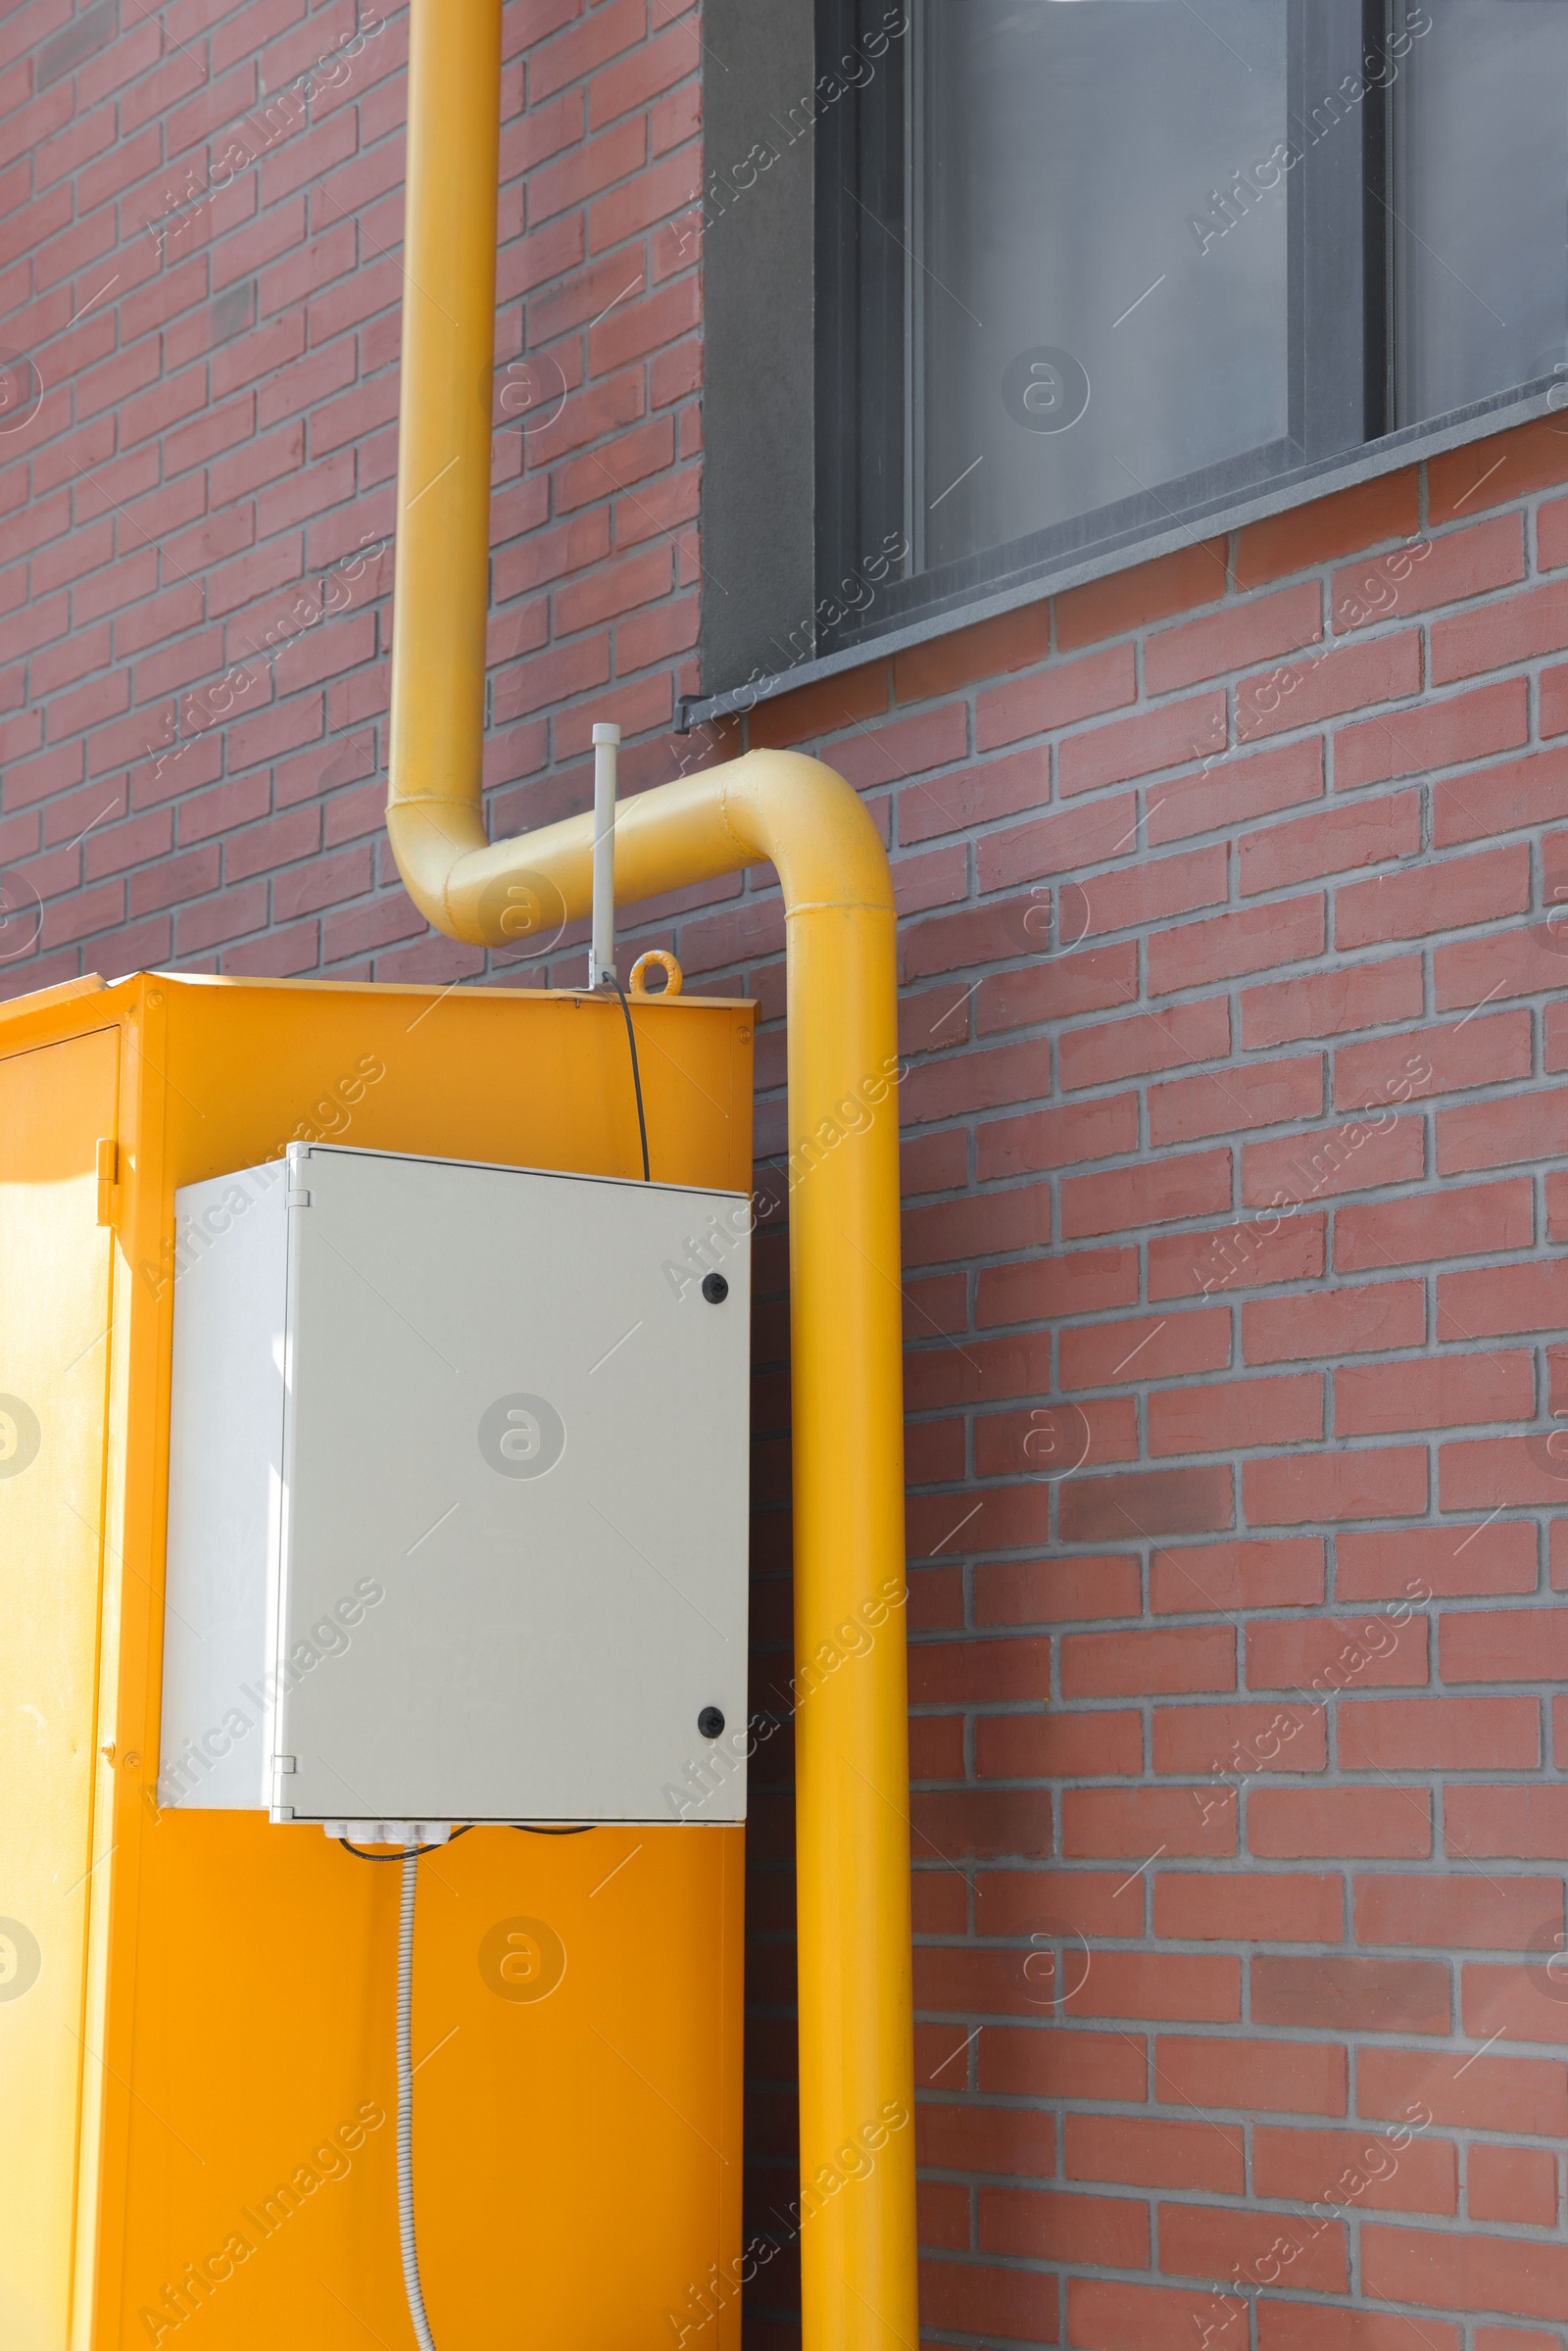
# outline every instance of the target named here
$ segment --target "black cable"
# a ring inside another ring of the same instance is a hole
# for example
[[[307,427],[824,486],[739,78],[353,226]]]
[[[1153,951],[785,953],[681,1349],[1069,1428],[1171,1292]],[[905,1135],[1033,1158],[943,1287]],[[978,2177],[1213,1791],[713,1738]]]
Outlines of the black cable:
[[[612,966],[606,965],[604,975],[614,987],[624,1014],[629,1046],[639,1127],[644,1182],[651,1180],[647,1131],[636,1043],[627,996]]]
[[[351,1843],[347,1837],[340,1837],[336,1840],[355,1858],[374,1863],[404,1861],[409,1848],[400,1847],[388,1853],[370,1853]],[[447,1844],[469,1833],[476,1824],[454,1830],[447,1840]],[[446,1846],[428,1845],[412,1848],[417,1856],[430,1852],[444,1850]]]
[[[598,1824],[583,1824],[575,1826],[552,1827],[510,1823],[505,1825],[523,1833],[550,1836],[566,1836],[587,1833]],[[408,1848],[398,1848],[388,1853],[371,1853],[356,1846],[344,1837],[336,1840],[355,1858],[374,1863],[402,1861]],[[455,1830],[447,1840],[448,1844],[472,1832],[475,1827],[488,1824],[471,1824]],[[416,1856],[430,1852],[444,1850],[445,1846],[429,1845],[415,1848]]]

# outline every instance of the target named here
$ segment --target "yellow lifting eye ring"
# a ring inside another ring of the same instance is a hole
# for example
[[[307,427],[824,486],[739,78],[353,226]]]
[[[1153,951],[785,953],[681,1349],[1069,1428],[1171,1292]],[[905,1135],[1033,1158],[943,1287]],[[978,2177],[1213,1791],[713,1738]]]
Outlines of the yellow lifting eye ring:
[[[646,996],[656,992],[670,997],[679,996],[683,987],[683,971],[676,957],[666,951],[651,950],[641,955],[632,967],[628,984],[630,993]],[[662,991],[655,992],[648,989],[646,976],[651,965],[663,969],[667,983]]]

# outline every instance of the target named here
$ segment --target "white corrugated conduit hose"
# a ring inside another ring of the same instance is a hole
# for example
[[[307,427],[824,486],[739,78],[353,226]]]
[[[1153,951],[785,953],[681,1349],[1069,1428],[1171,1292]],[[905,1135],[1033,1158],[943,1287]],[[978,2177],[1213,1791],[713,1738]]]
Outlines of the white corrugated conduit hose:
[[[412,2012],[413,1998],[413,1954],[418,1857],[417,1831],[411,1827],[403,1861],[396,2024],[397,2082],[397,2165],[399,2219],[402,2264],[409,2311],[419,2351],[436,2351],[423,2303],[415,2229],[412,2134],[413,2113]]]

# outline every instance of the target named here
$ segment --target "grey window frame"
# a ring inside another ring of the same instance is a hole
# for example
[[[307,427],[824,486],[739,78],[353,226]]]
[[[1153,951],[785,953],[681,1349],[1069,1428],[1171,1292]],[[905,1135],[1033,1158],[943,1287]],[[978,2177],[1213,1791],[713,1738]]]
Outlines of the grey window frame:
[[[846,451],[856,429],[890,477],[903,475],[902,423],[879,441],[861,417],[844,434],[827,427],[865,395],[844,365],[843,338],[821,333],[823,309],[859,318],[864,334],[880,338],[886,369],[905,365],[902,340],[875,300],[843,282],[848,245],[816,192],[833,172],[903,185],[903,152],[858,154],[866,110],[842,103],[816,107],[809,135],[799,137],[802,95],[813,89],[819,19],[837,18],[847,39],[882,17],[881,0],[770,0],[760,26],[749,0],[709,0],[707,38],[718,54],[705,64],[707,175],[703,667],[716,689],[679,700],[680,731],[742,712],[764,701],[1359,484],[1545,414],[1562,387],[1547,378],[1347,448],[1346,439],[1387,419],[1389,354],[1381,331],[1385,289],[1353,181],[1302,172],[1290,222],[1300,285],[1293,347],[1291,425],[1298,463],[1278,467],[1279,444],[1190,481],[1178,514],[1142,498],[953,566],[937,586],[903,582],[883,595],[876,626],[834,640],[816,616],[836,610],[824,588],[858,548],[876,546],[891,507],[888,480],[870,499]],[[1334,87],[1366,34],[1293,0],[1292,54],[1296,88]],[[1362,254],[1361,303],[1313,278],[1310,257],[1332,237]],[[718,158],[758,153],[760,136],[778,156],[752,201],[738,201]],[[1366,109],[1361,165],[1368,186],[1381,189],[1381,110]],[[1381,0],[1366,0],[1362,27],[1382,14]],[[817,529],[818,514],[839,517],[837,534]]]

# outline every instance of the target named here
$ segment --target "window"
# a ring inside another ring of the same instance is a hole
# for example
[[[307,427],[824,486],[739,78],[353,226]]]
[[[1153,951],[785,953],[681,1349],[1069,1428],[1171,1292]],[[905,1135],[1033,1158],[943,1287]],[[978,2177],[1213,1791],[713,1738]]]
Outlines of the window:
[[[1369,445],[1568,384],[1568,0],[818,0],[816,155],[816,482],[818,655],[1212,514],[1292,479],[1314,479]]]

